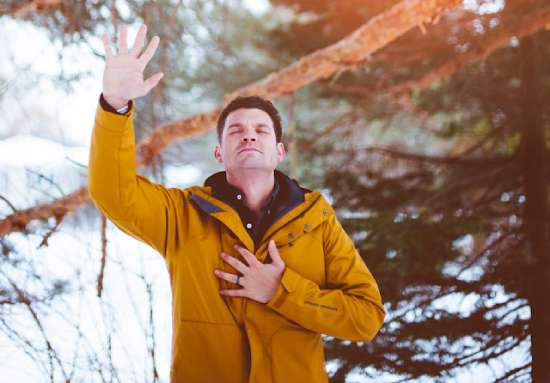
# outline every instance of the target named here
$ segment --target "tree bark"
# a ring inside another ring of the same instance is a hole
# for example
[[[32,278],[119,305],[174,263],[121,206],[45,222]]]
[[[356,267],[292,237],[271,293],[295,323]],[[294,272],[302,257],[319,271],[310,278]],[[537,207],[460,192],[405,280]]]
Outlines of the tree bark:
[[[521,98],[523,118],[522,147],[522,157],[526,202],[524,214],[524,221],[526,226],[527,250],[527,273],[524,277],[528,293],[528,299],[531,310],[530,328],[532,361],[531,368],[532,382],[537,383],[550,382],[550,338],[547,333],[550,328],[550,262],[549,229],[546,199],[548,188],[545,176],[545,153],[546,149],[543,117],[544,103],[541,97],[538,72],[540,66],[536,43],[536,35],[522,39],[521,44],[522,61],[521,66],[522,93]]]

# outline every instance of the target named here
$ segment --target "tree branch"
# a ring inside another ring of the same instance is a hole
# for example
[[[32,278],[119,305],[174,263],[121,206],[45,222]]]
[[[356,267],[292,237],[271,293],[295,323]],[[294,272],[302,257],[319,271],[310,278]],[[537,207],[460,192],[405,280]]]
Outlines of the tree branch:
[[[15,11],[11,13],[11,16],[15,18],[25,18],[29,16],[33,12],[37,10],[44,10],[42,9],[53,10],[59,8],[63,5],[63,0],[33,0],[15,10]]]
[[[106,217],[101,213],[101,254],[102,252],[100,267],[100,271],[97,280],[97,295],[101,298],[103,287],[104,274],[106,262],[107,253],[106,252],[107,243],[106,232]]]
[[[301,58],[298,62],[225,96],[224,104],[238,95],[254,94],[269,98],[274,98],[289,94],[304,86],[342,71],[347,71],[362,64],[366,58],[422,22],[429,22],[435,19],[445,11],[461,3],[461,0],[404,0],[371,19],[347,37],[334,44]],[[138,166],[147,165],[168,145],[176,139],[189,136],[206,131],[215,125],[215,121],[221,109],[221,105],[213,111],[196,115],[189,118],[165,123],[157,128],[154,133],[142,140],[138,145]],[[56,211],[64,214],[73,210],[89,200],[87,189],[83,187],[61,199],[13,214],[0,221],[0,237],[15,231],[24,231],[28,223],[35,219],[46,219]]]
[[[535,14],[530,14],[521,16],[517,15],[518,21],[510,27],[508,25],[500,27],[494,32],[489,34],[487,38],[480,40],[476,46],[463,54],[455,57],[442,65],[426,74],[419,79],[404,82],[388,89],[387,93],[393,97],[397,98],[402,97],[414,89],[427,89],[436,81],[443,81],[449,78],[461,69],[471,64],[485,59],[496,51],[508,45],[512,37],[521,38],[533,34],[546,27],[550,20],[550,8],[546,7]]]

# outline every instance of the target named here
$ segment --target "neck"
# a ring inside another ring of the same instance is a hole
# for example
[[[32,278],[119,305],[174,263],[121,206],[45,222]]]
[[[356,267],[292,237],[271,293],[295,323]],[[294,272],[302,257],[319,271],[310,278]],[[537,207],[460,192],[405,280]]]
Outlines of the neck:
[[[237,173],[226,169],[226,178],[228,183],[242,191],[245,195],[245,205],[253,212],[257,215],[259,215],[262,207],[267,201],[273,189],[275,180],[273,170],[269,171],[254,169],[248,170],[239,170]]]

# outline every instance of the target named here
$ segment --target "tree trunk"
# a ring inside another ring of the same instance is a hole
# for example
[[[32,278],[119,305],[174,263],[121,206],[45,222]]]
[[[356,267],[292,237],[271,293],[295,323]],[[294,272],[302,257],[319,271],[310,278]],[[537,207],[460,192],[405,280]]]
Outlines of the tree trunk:
[[[528,244],[527,262],[529,274],[524,276],[528,284],[528,297],[531,310],[530,330],[531,340],[532,369],[531,374],[533,383],[550,382],[550,338],[547,333],[550,328],[550,279],[549,226],[547,220],[547,208],[546,204],[547,184],[545,177],[545,134],[542,116],[545,107],[545,103],[541,96],[538,55],[536,43],[536,34],[522,40],[521,47],[522,60],[521,71],[522,82],[523,136],[523,148],[524,184],[526,199],[524,219]]]

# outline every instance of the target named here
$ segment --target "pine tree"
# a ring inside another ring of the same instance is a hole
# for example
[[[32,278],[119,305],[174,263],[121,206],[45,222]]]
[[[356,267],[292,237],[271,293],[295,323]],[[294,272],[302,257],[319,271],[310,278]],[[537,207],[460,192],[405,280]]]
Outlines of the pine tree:
[[[331,381],[342,383],[351,370],[375,377],[381,372],[396,374],[407,380],[426,378],[442,382],[465,368],[514,359],[495,370],[494,381],[547,381],[549,348],[546,335],[549,301],[545,294],[549,268],[548,169],[544,166],[548,155],[548,114],[544,100],[548,97],[550,72],[544,65],[550,58],[550,35],[543,30],[550,18],[545,2],[519,1],[507,2],[503,8],[456,12],[434,26],[409,33],[366,60],[364,67],[325,82],[312,89],[309,106],[319,101],[339,106],[344,101],[351,106],[333,124],[313,134],[303,131],[300,140],[302,162],[328,168],[324,180],[345,225],[378,281],[389,314],[387,322],[373,342],[366,344],[328,339],[327,356],[338,364]],[[319,16],[277,35],[279,46],[298,56],[349,33],[355,26],[380,10],[354,1],[334,7],[332,2],[278,1]],[[305,110],[299,118],[301,126],[310,126],[311,117]],[[303,39],[288,41],[294,35],[303,35]]]

